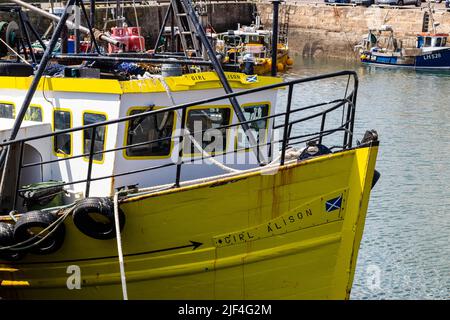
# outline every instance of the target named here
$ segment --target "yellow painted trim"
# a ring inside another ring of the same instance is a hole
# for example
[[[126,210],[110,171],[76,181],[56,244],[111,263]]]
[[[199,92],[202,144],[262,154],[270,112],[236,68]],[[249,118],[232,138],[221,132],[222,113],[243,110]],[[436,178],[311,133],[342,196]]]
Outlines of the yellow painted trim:
[[[14,287],[18,286],[22,287],[24,286],[28,286],[30,285],[28,281],[21,281],[7,280],[3,280],[0,282],[0,286],[5,287]]]
[[[86,110],[82,112],[82,117],[81,122],[84,126],[85,125],[84,120],[84,115],[87,113],[91,114],[95,114],[105,116],[105,121],[109,120],[108,119],[108,114],[104,112],[90,110]],[[104,130],[105,128],[104,138],[102,151],[105,151],[106,144],[107,138],[107,125],[104,126]],[[101,153],[102,159],[100,160],[93,160],[93,163],[99,164],[103,164],[105,160],[105,153]],[[83,154],[85,153],[84,150],[84,140],[85,130],[82,130],[82,136],[81,149]],[[84,161],[89,162],[89,157],[82,157]]]
[[[13,107],[13,119],[15,119],[16,115],[16,106],[14,102],[1,100],[0,101],[1,104],[5,104],[12,105]],[[7,119],[9,118],[4,118]]]
[[[253,106],[257,105],[266,104],[268,105],[268,115],[266,116],[270,116],[271,114],[271,103],[268,101],[264,101],[262,102],[258,102],[242,104],[241,107],[241,108],[246,109],[244,108]],[[266,119],[266,134],[264,143],[267,141],[268,132],[269,128],[268,123],[270,119]],[[238,134],[237,130],[236,132],[235,141],[235,150],[237,150]],[[237,151],[240,152],[249,152],[250,150],[250,148],[246,148],[245,150]]]
[[[188,114],[190,110],[193,110],[209,109],[216,108],[221,109],[228,108],[230,111],[230,116],[226,125],[230,125],[232,123],[233,115],[234,113],[232,108],[231,105],[199,105],[201,106],[196,106],[188,107],[186,110],[186,120],[185,125],[187,128]],[[219,155],[224,154],[227,150],[229,138],[229,131],[231,130],[227,130],[225,144],[223,147],[223,151],[221,152],[215,152],[209,153],[212,155]],[[183,151],[183,157],[188,156],[200,156],[203,154],[201,153],[184,153]]]
[[[73,128],[73,114],[71,109],[65,108],[53,108],[52,117],[52,131],[55,132],[55,111],[62,111],[69,112],[70,116],[70,128]],[[70,134],[71,148],[71,153],[67,155],[65,154],[55,152],[55,136],[52,137],[52,150],[53,154],[57,157],[62,157],[66,158],[67,157],[71,157],[73,153],[73,133],[68,133]]]
[[[41,91],[68,92],[110,94],[144,93],[161,92],[165,92],[165,88],[158,79],[149,79],[122,81],[107,79],[65,78],[49,78],[43,77],[39,83],[37,90]],[[213,89],[221,88],[223,87],[216,73],[214,72],[202,72],[200,73],[186,74],[181,76],[171,77],[166,77],[165,80],[171,91],[183,91]],[[250,89],[278,83],[282,82],[282,78],[258,76],[258,81],[253,83],[247,82],[247,75],[242,73],[226,72],[226,76],[229,81],[232,88],[239,89]],[[0,77],[0,88],[7,89],[28,90],[34,77]]]
[[[119,80],[101,79],[75,78],[49,78],[43,77],[38,84],[37,91],[42,91],[44,90],[51,91],[91,93],[100,93],[123,94]],[[28,90],[32,83],[33,77],[0,77],[0,88],[4,89],[8,88],[9,89]]]
[[[171,139],[170,151],[168,155],[164,156],[128,156],[126,153],[127,149],[123,149],[122,152],[123,157],[128,160],[137,160],[160,159],[166,159],[171,157],[174,145],[173,137],[176,129],[176,123],[177,117],[175,111],[170,111],[173,112],[173,126],[172,130]],[[131,121],[126,121],[125,128],[123,144],[124,147],[127,146],[128,136],[129,122]],[[135,106],[129,108],[127,112],[127,116],[131,115],[131,112],[135,110],[145,110],[149,108],[144,106]],[[151,110],[157,110],[167,108],[162,106],[156,106]]]
[[[31,110],[30,108],[37,108],[41,110],[41,112],[42,120],[40,121],[28,120],[26,121],[40,122],[44,122],[44,109],[41,105],[37,104],[30,104],[29,108],[29,110]]]

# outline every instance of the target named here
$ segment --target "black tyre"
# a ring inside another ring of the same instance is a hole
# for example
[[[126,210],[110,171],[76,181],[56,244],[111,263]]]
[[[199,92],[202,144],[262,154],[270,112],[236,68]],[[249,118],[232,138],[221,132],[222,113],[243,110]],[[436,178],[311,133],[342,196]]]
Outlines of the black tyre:
[[[14,238],[14,227],[11,223],[0,222],[0,247],[4,247],[12,245],[15,243]],[[9,250],[0,250],[0,260],[17,261],[24,257],[25,253],[17,251]]]
[[[113,239],[116,235],[114,213],[114,205],[110,198],[88,198],[79,202],[73,212],[73,222],[81,232],[93,238],[101,240]],[[123,229],[125,222],[125,216],[122,210],[119,209],[119,218],[120,230]]]
[[[422,1],[421,0],[417,0],[415,4],[416,7],[421,7]]]
[[[31,211],[22,215],[17,222],[14,229],[14,239],[16,243],[22,242],[33,237],[56,221],[57,217],[49,212],[37,211]],[[65,234],[65,227],[62,222],[57,228],[53,228],[36,238],[36,240],[26,244],[29,245],[45,237],[43,241],[30,249],[30,252],[37,254],[48,254],[56,251],[63,245]]]
[[[29,65],[24,63],[10,62],[4,62],[0,63],[0,76],[6,76],[23,77],[27,77],[33,75],[34,71],[32,67]]]
[[[397,4],[399,5],[397,6],[403,6],[404,5],[403,0],[399,0]]]

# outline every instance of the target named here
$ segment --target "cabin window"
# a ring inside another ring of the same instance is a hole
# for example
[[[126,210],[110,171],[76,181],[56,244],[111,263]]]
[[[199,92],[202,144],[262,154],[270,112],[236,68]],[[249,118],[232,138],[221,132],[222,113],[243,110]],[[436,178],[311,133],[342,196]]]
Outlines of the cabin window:
[[[54,135],[54,152],[59,156],[64,156],[71,155],[72,151],[72,133],[62,133],[64,134]],[[72,123],[71,114],[69,111],[59,110],[54,110],[54,131],[56,132],[61,130],[70,129]]]
[[[170,112],[163,112],[133,119],[128,122],[127,139],[126,137],[127,146],[138,144],[138,145],[126,149],[126,156],[131,157],[165,157],[170,155],[172,147],[172,141],[171,139],[174,126],[174,111]],[[129,111],[129,115],[134,115],[151,110],[147,108],[140,108]],[[154,141],[156,141],[151,143],[144,143]]]
[[[216,106],[218,107],[201,108],[194,107],[188,110],[186,126],[195,139],[202,147],[206,151],[212,154],[226,150],[227,138],[227,129],[225,128],[220,129],[220,127],[229,125],[231,121],[231,109],[227,106]],[[185,154],[200,153],[202,152],[191,143],[190,149],[186,149],[190,146],[184,146]]]
[[[41,122],[43,121],[42,108],[43,107],[35,106],[29,106],[29,107],[26,112],[24,119],[24,120],[28,121],[32,121]]]
[[[258,144],[263,144],[266,140],[268,119],[262,119],[269,115],[269,104],[265,103],[260,104],[255,104],[243,106],[243,113],[247,121],[257,120],[247,124],[248,125],[257,141]],[[250,146],[246,135],[244,131],[240,125],[238,131],[237,144],[236,149],[248,148]]]
[[[425,43],[424,47],[430,47],[431,45],[431,37],[425,37]]]
[[[106,126],[100,126],[96,128],[95,133],[95,137],[93,153],[105,150],[104,149],[105,143],[106,130]],[[106,115],[102,114],[85,112],[83,115],[83,125],[88,125],[100,122],[106,121]],[[86,154],[90,153],[91,148],[92,134],[92,128],[83,130],[83,153]],[[98,161],[103,161],[104,153],[100,153],[95,155],[94,153],[93,160]],[[87,155],[84,159],[90,159]]]
[[[14,105],[9,103],[0,103],[0,118],[14,119],[15,115]]]
[[[448,39],[444,37],[443,39],[442,37],[442,46],[445,46],[446,44],[446,40]]]
[[[435,45],[436,47],[440,47],[441,45],[441,38],[436,38],[436,42]]]

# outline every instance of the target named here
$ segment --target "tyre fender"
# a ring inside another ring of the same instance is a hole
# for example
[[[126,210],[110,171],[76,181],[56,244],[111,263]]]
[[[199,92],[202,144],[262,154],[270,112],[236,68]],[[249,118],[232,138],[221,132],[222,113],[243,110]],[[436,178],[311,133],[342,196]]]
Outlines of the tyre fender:
[[[49,226],[57,220],[58,217],[48,212],[40,211],[30,211],[20,216],[14,228],[14,237],[15,243],[23,242],[33,237],[41,231]],[[65,236],[65,227],[62,222],[58,227],[50,229],[51,234],[47,236],[45,240],[28,250],[33,253],[38,254],[48,254],[57,251],[63,244]],[[36,239],[37,242],[43,237],[47,235],[47,232],[43,236]],[[26,244],[30,245],[31,243]]]
[[[113,201],[109,198],[86,198],[77,203],[77,204],[73,211],[73,221],[76,227],[84,234],[95,239],[104,240],[112,239],[116,236],[114,212],[114,206]],[[123,229],[125,222],[125,216],[122,210],[119,208],[119,220],[120,230]]]

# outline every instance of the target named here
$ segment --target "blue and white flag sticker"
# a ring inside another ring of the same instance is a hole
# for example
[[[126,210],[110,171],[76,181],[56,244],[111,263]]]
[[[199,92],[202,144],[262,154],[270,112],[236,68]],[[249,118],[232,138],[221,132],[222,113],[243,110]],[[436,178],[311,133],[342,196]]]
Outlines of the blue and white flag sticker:
[[[341,209],[342,201],[342,195],[341,195],[337,197],[326,201],[325,204],[325,208],[326,212],[331,212],[335,210]]]
[[[246,81],[250,83],[253,83],[258,81],[257,75],[250,75],[252,76],[247,76]]]

